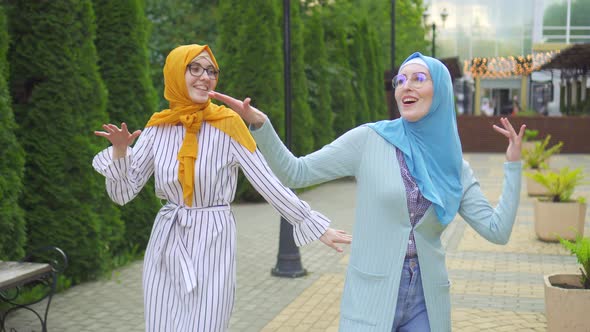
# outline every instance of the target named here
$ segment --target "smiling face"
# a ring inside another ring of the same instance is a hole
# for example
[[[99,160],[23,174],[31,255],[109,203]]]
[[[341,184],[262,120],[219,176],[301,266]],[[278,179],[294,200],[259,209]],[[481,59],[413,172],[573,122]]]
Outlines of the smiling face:
[[[217,83],[217,78],[213,77],[210,77],[207,71],[212,69],[217,70],[207,51],[204,51],[194,58],[188,66],[201,67],[205,70],[198,76],[193,75],[188,67],[186,68],[185,75],[186,86],[190,97],[193,102],[199,104],[205,103],[209,100],[208,92],[214,89]]]
[[[433,87],[433,83],[428,69],[420,64],[412,63],[402,67],[398,75],[404,75],[408,78],[407,82],[398,86],[395,90],[395,97],[401,117],[410,122],[415,122],[421,119],[428,113],[432,103],[434,91]],[[413,84],[416,77],[415,73],[422,73],[426,76],[426,80],[421,84]]]

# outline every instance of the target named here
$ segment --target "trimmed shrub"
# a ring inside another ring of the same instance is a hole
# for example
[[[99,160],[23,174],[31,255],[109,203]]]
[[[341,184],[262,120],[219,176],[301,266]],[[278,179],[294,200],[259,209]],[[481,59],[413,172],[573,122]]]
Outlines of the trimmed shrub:
[[[7,31],[6,17],[1,6],[0,9],[0,147],[0,202],[0,256],[0,260],[15,260],[24,257],[25,233],[25,222],[23,212],[18,203],[18,199],[23,189],[24,157],[24,152],[17,140],[15,135],[16,125],[7,86],[8,67],[7,56],[9,37]]]
[[[369,122],[372,117],[367,95],[369,76],[374,76],[374,73],[369,73],[364,57],[366,48],[368,47],[366,37],[367,39],[366,31],[367,33],[366,21],[361,20],[353,25],[354,29],[351,42],[348,48],[350,68],[353,73],[352,83],[355,100],[355,126],[357,126]]]
[[[304,54],[306,48],[312,46],[304,44],[304,28],[301,16],[300,5],[299,1],[290,1],[291,31],[291,43],[290,47],[291,75],[292,121],[291,125],[292,141],[291,151],[296,155],[304,155],[312,151],[314,146],[313,135],[310,135],[310,128],[313,128],[313,119],[310,107],[308,103],[308,85],[305,70]]]
[[[14,42],[8,55],[11,68],[10,83],[13,96],[15,117],[20,125],[17,135],[27,154],[24,182],[24,192],[20,204],[26,212],[28,247],[34,247],[49,244],[62,248],[70,257],[70,264],[65,273],[75,283],[94,278],[108,270],[111,260],[110,249],[121,244],[124,229],[119,213],[105,193],[104,180],[91,166],[91,160],[97,152],[106,147],[91,133],[107,121],[106,106],[106,91],[99,75],[96,50],[94,45],[95,31],[94,14],[90,0],[65,0],[61,1],[13,1],[10,6],[9,27]]]
[[[328,54],[325,42],[326,35],[322,24],[321,7],[315,7],[305,19],[305,47],[304,51],[305,65],[305,69],[308,85],[308,100],[313,118],[312,132],[314,140],[314,148],[318,149],[329,143],[334,139],[333,120],[333,114],[331,106],[330,84],[328,66],[329,68]]]
[[[101,0],[94,2],[97,26],[97,37],[95,43],[98,52],[100,73],[108,91],[107,110],[109,122],[120,126],[121,122],[126,122],[130,131],[143,128],[149,118],[158,108],[157,96],[151,82],[148,51],[147,46],[147,22],[141,0]],[[120,248],[113,248],[116,254],[122,250],[145,249],[151,232],[151,225],[160,205],[155,196],[154,184],[152,178],[133,201],[120,208],[121,212],[121,217],[125,224],[124,246]]]
[[[378,56],[379,46],[380,45],[375,27],[368,24],[365,20],[363,27],[366,41],[366,45],[363,49],[363,58],[368,74],[366,84],[368,105],[370,110],[369,121],[371,122],[388,119],[389,115],[387,101],[385,94],[385,89],[383,85],[383,74],[385,66],[383,62],[383,58]]]
[[[267,114],[281,137],[284,132],[284,104],[282,43],[278,42],[282,40],[280,26],[280,15],[276,2],[249,2],[238,0],[219,0],[219,12],[224,16],[218,20],[219,37],[218,42],[218,49],[214,51],[220,64],[220,75],[217,90],[240,99],[252,97],[252,104]],[[261,197],[244,178],[240,176],[236,199],[252,201],[261,201]]]
[[[350,62],[349,46],[352,41],[351,37],[354,32],[352,25],[354,21],[353,8],[351,3],[339,2],[331,6],[324,7],[325,11],[323,16],[324,28],[326,32],[326,43],[328,50],[328,56],[331,60],[331,66],[328,67],[332,100],[331,107],[334,114],[333,128],[336,136],[339,136],[356,126],[356,112],[358,108],[358,102],[355,97],[354,89],[351,83],[354,77],[354,73],[351,69]]]

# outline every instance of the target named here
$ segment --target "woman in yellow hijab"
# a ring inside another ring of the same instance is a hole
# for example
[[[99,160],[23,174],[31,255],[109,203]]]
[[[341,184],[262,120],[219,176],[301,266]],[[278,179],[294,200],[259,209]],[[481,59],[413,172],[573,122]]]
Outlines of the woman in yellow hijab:
[[[165,96],[171,108],[154,114],[148,122],[144,131],[129,132],[124,122],[120,128],[113,124],[103,124],[104,131],[96,131],[95,135],[107,138],[113,145],[94,156],[93,167],[106,178],[107,193],[115,203],[124,205],[136,196],[150,177],[154,174],[157,197],[167,201],[156,217],[144,259],[143,284],[146,331],[223,331],[227,330],[234,301],[236,266],[235,262],[236,228],[230,204],[235,195],[239,168],[264,198],[292,224],[295,243],[300,246],[318,239],[339,252],[338,243],[350,243],[351,237],[344,232],[328,228],[330,221],[301,200],[290,190],[282,185],[271,171],[241,118],[231,109],[211,103],[208,94],[217,84],[220,72],[216,59],[207,45],[183,45],[171,51],[164,66]],[[137,137],[137,144],[129,147]]]

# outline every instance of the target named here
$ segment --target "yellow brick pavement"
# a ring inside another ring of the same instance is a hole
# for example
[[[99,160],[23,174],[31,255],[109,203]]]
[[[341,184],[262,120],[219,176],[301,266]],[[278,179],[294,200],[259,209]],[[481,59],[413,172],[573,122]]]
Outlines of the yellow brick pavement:
[[[344,276],[341,274],[325,274],[308,288],[294,301],[261,330],[265,332],[282,331],[337,331],[339,314],[339,305],[344,283]]]

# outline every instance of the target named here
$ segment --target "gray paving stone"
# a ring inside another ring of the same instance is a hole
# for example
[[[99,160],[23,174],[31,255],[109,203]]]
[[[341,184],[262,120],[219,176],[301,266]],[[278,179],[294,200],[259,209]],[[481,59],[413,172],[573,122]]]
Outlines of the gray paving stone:
[[[462,295],[460,296],[452,295],[452,299],[453,307],[460,308],[467,308],[471,309],[476,308],[492,308],[502,310],[520,312],[544,312],[544,299],[540,298],[527,298],[509,297],[493,296],[495,297],[472,295]]]

